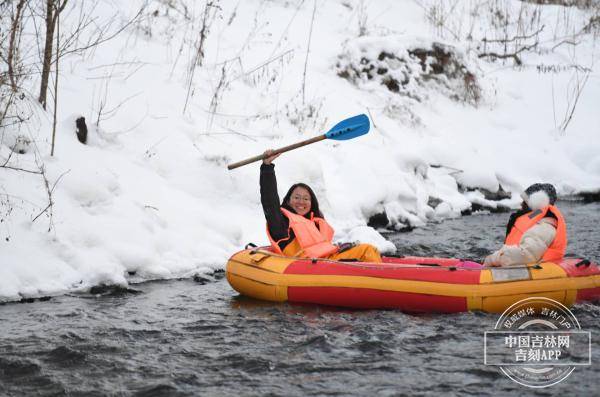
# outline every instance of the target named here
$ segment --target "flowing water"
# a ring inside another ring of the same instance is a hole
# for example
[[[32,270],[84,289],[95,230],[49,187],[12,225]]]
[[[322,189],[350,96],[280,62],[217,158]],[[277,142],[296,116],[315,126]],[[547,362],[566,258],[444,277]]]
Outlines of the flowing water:
[[[600,304],[576,305],[573,310],[583,329],[592,332],[592,366],[578,367],[563,383],[544,389],[529,389],[514,383],[497,369],[483,364],[483,332],[492,329],[499,315],[480,313],[408,315],[397,311],[370,310],[357,311],[325,307],[267,303],[241,297],[231,289],[220,273],[207,282],[180,280],[143,283],[130,287],[138,291],[117,290],[95,295],[67,295],[33,303],[0,305],[0,396],[93,396],[296,395],[465,395],[480,396],[515,395],[599,395],[600,377],[598,328],[600,313]],[[388,236],[403,254],[478,258],[497,246],[503,234],[508,214],[479,214]],[[595,260],[600,259],[600,205],[563,202],[560,206],[568,222],[570,235],[569,252]]]

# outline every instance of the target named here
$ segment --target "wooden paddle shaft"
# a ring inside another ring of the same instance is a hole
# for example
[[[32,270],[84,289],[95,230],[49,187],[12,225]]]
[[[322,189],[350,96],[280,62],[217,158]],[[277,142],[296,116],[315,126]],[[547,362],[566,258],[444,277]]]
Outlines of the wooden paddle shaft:
[[[254,162],[265,159],[272,156],[289,151],[326,139],[326,134],[324,134],[319,136],[287,146],[274,150],[268,157],[264,153],[260,155],[256,156],[234,163],[227,166],[228,170],[231,170]]]

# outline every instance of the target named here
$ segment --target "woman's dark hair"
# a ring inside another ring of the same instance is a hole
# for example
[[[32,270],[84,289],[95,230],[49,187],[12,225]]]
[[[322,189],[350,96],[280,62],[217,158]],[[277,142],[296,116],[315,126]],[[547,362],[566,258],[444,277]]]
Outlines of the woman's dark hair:
[[[517,219],[521,216],[531,211],[527,204],[523,201],[521,208],[516,211],[510,215],[509,220],[506,227],[506,237],[509,235]]]
[[[309,192],[311,199],[311,208],[309,212],[304,216],[310,219],[310,212],[312,212],[314,217],[324,218],[324,217],[319,208],[319,204],[316,196],[312,189],[307,185],[303,183],[296,183],[291,186],[282,201],[281,206],[286,209],[290,211],[295,213],[294,209],[289,204],[292,193],[297,187],[301,187],[305,189]]]

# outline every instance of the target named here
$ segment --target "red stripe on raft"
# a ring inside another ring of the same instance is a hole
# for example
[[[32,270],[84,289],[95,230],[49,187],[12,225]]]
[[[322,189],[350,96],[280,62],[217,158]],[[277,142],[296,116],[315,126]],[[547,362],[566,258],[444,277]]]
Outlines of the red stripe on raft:
[[[384,308],[397,309],[408,312],[435,312],[446,313],[467,312],[467,306],[466,297],[451,297],[392,291],[386,291],[371,289],[336,287],[288,287],[288,298],[290,302],[319,304],[333,306],[348,307],[360,309],[380,309]]]
[[[457,270],[452,271],[445,267],[429,267],[425,266],[417,268],[401,264],[377,263],[345,262],[334,262],[318,261],[314,264],[309,260],[299,260],[289,264],[283,273],[288,274],[317,275],[335,275],[354,276],[373,277],[385,279],[395,279],[436,282],[459,284],[479,284],[480,274],[480,270],[468,270],[457,268]]]
[[[600,300],[600,287],[595,288],[583,289],[577,291],[577,293],[576,302],[589,301],[593,301]]]

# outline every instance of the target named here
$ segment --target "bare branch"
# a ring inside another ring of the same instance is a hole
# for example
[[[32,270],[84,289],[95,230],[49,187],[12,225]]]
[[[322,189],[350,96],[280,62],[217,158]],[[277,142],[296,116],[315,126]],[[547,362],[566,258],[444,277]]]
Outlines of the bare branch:
[[[560,46],[564,44],[568,44],[574,46],[575,46],[579,44],[579,42],[570,40],[563,40],[552,47],[552,51],[553,51]]]
[[[186,97],[183,110],[185,114],[189,100],[193,92],[192,86],[196,68],[198,66],[202,66],[204,57],[204,44],[209,33],[210,27],[216,15],[216,11],[211,15],[212,8],[219,9],[219,7],[215,5],[215,1],[211,0],[206,2],[205,9],[203,15],[202,24],[199,32],[199,36],[195,46],[195,50],[194,55],[191,60],[188,67],[188,72],[186,77],[187,87]]]
[[[493,52],[485,52],[478,55],[479,58],[488,57],[496,58],[501,59],[513,58],[516,64],[520,66],[522,62],[518,55],[519,54],[525,51],[529,51],[537,46],[537,43],[527,46],[522,47],[513,53],[508,53],[500,54]]]
[[[92,41],[85,45],[84,46],[71,49],[64,49],[60,54],[61,57],[70,54],[84,51],[93,47],[98,46],[112,39],[118,35],[125,30],[139,19],[145,9],[145,6],[142,6],[135,16],[124,24],[121,28],[114,32],[110,35],[106,37],[102,37],[105,32],[104,30],[101,30],[97,37]],[[110,26],[110,24],[106,26]],[[84,27],[88,25],[82,26]]]
[[[568,113],[560,127],[561,131],[564,133],[571,121],[578,103],[580,97],[582,92],[585,87],[590,76],[591,72],[587,72],[583,80],[580,85],[578,78],[577,86],[575,88],[575,99],[572,105],[568,111]]]
[[[54,154],[55,144],[56,128],[57,116],[58,90],[59,68],[59,54],[57,50],[55,68],[54,89],[54,98],[53,121],[52,133],[51,150],[51,156],[55,155]],[[56,16],[56,27],[57,31],[56,38],[56,48],[59,49],[60,27],[60,10]],[[66,4],[66,0],[63,4],[63,9]]]
[[[291,18],[286,27],[279,38],[270,55],[269,54],[269,58],[273,57],[274,54],[277,50],[281,44],[282,41],[286,35],[291,25],[295,19],[298,13],[305,1],[306,0],[300,0],[296,8],[294,13]]]
[[[211,101],[209,105],[209,110],[210,116],[208,122],[208,130],[211,129],[214,117],[214,112],[216,112],[218,106],[222,95],[222,90],[228,86],[230,82],[226,82],[226,64],[223,64],[221,71],[221,76],[218,84],[214,91]]]
[[[261,64],[253,68],[249,71],[238,75],[231,79],[230,82],[232,82],[240,78],[250,75],[255,72],[261,69],[270,64],[279,60],[289,54],[294,52],[294,49],[290,49],[275,57],[273,57],[269,59]]]
[[[304,106],[305,100],[305,91],[306,75],[308,60],[310,49],[312,34],[314,22],[316,10],[317,1],[315,0],[314,0],[313,13],[312,11],[311,23],[309,33],[307,48],[304,66],[303,76],[302,91],[302,102]]]
[[[542,25],[540,29],[539,29],[535,32],[529,35],[518,36],[518,35],[511,38],[501,39],[488,39],[484,37],[482,40],[485,43],[503,43],[501,44],[513,42],[520,40],[524,40],[529,39],[536,36],[537,35],[542,32],[546,25]]]
[[[41,172],[39,171],[35,171],[21,168],[17,167],[10,166],[6,165],[0,165],[0,168],[10,169],[11,170],[28,173],[35,174],[41,174]]]
[[[53,184],[51,187],[46,175],[45,168],[42,164],[40,167],[40,172],[39,172],[42,176],[48,197],[48,205],[39,213],[33,218],[32,223],[34,223],[42,214],[47,213],[49,214],[49,223],[48,232],[50,232],[53,226],[53,207],[54,203],[53,198],[53,194],[54,190],[61,179],[65,175],[71,171],[68,170],[61,174]]]

